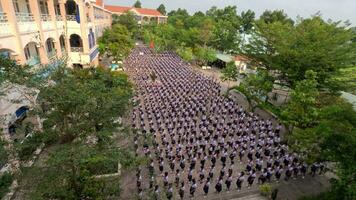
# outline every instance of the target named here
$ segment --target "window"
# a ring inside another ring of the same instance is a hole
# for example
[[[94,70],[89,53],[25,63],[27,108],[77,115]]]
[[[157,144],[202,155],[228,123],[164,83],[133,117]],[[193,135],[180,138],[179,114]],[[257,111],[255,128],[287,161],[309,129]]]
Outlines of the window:
[[[54,45],[52,40],[50,39],[48,39],[46,43],[47,43],[47,52],[49,53],[53,51],[54,49]]]
[[[48,6],[47,2],[42,1],[38,2],[40,3],[40,8],[41,14],[48,14],[49,13],[48,10]]]
[[[58,3],[55,7],[55,14],[57,15],[61,15],[60,10],[60,6]]]
[[[27,45],[24,50],[26,59],[27,61],[30,57],[31,59],[30,49],[29,51],[29,46]]]
[[[13,1],[15,12],[20,12],[18,2],[19,1],[15,0]]]
[[[31,10],[29,0],[26,0],[26,5],[28,14],[29,13],[31,13]]]

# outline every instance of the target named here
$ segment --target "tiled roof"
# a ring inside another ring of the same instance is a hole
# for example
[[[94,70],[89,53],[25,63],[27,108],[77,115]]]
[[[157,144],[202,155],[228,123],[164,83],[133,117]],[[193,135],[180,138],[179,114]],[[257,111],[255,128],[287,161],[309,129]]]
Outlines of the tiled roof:
[[[96,0],[96,5],[100,6],[101,8],[103,5],[103,0]]]
[[[159,16],[163,16],[160,12],[154,9],[140,8],[133,8],[141,14],[144,15],[150,15]]]
[[[240,55],[236,55],[234,59],[236,60],[234,61],[248,61],[249,60],[246,56]]]
[[[104,8],[112,12],[123,13],[124,13],[130,10],[132,7],[116,6],[109,5],[105,5]]]
[[[120,13],[124,13],[131,10],[135,10],[138,13],[142,15],[160,16],[163,16],[160,12],[154,9],[141,8],[127,7],[121,6],[105,5],[105,9],[106,9],[112,12]]]

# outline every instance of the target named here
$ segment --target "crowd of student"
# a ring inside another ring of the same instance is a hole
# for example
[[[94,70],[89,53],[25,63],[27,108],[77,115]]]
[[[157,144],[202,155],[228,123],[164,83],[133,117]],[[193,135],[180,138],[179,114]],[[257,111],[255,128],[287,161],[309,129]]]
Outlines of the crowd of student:
[[[139,131],[140,135],[153,137],[153,145],[145,142],[139,146],[138,137],[134,137],[138,155],[142,153],[148,158],[150,163],[148,167],[149,175],[147,187],[153,191],[157,199],[163,191],[168,199],[194,197],[196,193],[207,195],[214,192],[219,193],[225,191],[240,190],[244,187],[248,188],[257,183],[262,184],[267,182],[294,179],[299,177],[304,178],[309,171],[314,177],[314,174],[324,171],[324,163],[315,163],[309,166],[295,154],[288,151],[288,146],[281,142],[281,124],[273,124],[270,119],[263,119],[257,114],[246,111],[231,98],[221,95],[221,87],[214,80],[199,73],[173,53],[154,54],[147,48],[142,46],[135,48],[125,62],[128,73],[136,85],[136,95],[134,100],[138,103],[132,113],[132,126]],[[142,169],[137,169],[137,186],[139,195],[142,196],[144,187],[142,175]]]

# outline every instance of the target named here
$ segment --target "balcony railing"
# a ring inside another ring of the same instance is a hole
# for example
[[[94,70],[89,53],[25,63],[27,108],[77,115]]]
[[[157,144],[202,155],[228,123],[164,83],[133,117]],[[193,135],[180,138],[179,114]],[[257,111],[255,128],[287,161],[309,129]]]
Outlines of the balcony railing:
[[[83,47],[71,47],[71,52],[83,52]]]
[[[29,57],[31,58],[27,59],[26,64],[32,66],[40,64],[40,60],[38,56],[32,56],[34,57]]]
[[[63,21],[63,19],[62,15],[56,15],[56,20],[59,21]]]
[[[2,12],[0,12],[0,23],[4,23],[8,21],[7,18],[6,13]]]
[[[56,54],[56,52],[54,51],[50,51],[52,52],[47,52],[47,56],[50,60],[51,59],[55,58]]]
[[[51,21],[51,15],[47,14],[41,14],[41,21]]]
[[[29,22],[34,21],[34,19],[33,14],[29,13],[25,13],[17,12],[16,14],[16,18],[18,22]]]
[[[76,15],[67,15],[66,17],[67,21],[76,21]]]

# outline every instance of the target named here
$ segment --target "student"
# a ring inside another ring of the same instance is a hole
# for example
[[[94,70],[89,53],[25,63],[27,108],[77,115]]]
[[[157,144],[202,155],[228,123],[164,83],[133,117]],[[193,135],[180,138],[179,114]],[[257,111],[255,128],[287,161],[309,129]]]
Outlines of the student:
[[[197,186],[196,181],[194,178],[192,181],[192,184],[190,188],[190,193],[191,197],[195,197],[194,196]]]
[[[228,193],[230,190],[232,180],[232,177],[230,176],[226,179],[225,183],[227,188]]]
[[[207,196],[209,191],[210,183],[210,178],[207,178],[207,180],[203,187],[204,195]]]
[[[166,194],[168,200],[171,200],[173,196],[173,190],[172,185],[170,182],[169,187]]]
[[[181,186],[178,193],[179,193],[180,199],[183,199],[184,197],[185,189],[184,182],[181,182]]]
[[[217,193],[218,193],[219,195],[222,190],[222,180],[220,177],[215,186],[215,188]]]
[[[236,183],[238,192],[239,190],[240,192],[244,179],[244,172],[241,172],[238,177]]]

